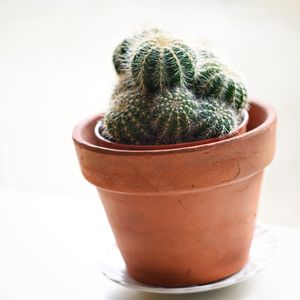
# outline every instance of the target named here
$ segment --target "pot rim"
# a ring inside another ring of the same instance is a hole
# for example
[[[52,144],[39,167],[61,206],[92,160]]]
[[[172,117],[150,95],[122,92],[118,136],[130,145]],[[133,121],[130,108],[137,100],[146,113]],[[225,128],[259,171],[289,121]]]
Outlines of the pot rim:
[[[100,127],[102,123],[102,120],[105,114],[103,113],[99,114],[99,117],[94,128],[94,133],[98,140],[102,142],[104,147],[125,150],[156,150],[169,149],[182,148],[194,146],[211,143],[217,141],[230,138],[236,135],[243,133],[246,128],[249,118],[248,110],[244,110],[241,112],[242,116],[242,120],[239,125],[234,128],[234,130],[224,136],[192,141],[177,143],[169,144],[147,145],[124,144],[120,143],[113,142],[109,140],[102,136],[99,132]]]
[[[78,123],[73,130],[72,136],[74,143],[88,150],[95,152],[99,152],[107,154],[116,155],[148,155],[176,153],[195,151],[205,150],[212,147],[220,146],[241,141],[249,137],[258,134],[262,130],[270,127],[276,118],[276,114],[274,108],[270,105],[264,102],[256,100],[251,100],[250,105],[254,104],[258,106],[263,109],[266,115],[265,121],[258,126],[244,133],[215,141],[203,144],[191,145],[183,146],[189,143],[182,143],[183,147],[175,148],[167,148],[168,145],[163,145],[166,146],[162,149],[145,149],[141,150],[131,149],[119,149],[101,146],[87,142],[84,138],[82,134],[82,128],[93,119],[97,116],[90,117]],[[96,123],[99,117],[98,114],[95,121]]]

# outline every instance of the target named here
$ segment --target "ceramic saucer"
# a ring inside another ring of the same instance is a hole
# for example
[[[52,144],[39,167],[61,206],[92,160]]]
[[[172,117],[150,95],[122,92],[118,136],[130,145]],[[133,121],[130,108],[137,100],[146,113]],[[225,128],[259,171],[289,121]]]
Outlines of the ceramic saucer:
[[[113,245],[102,257],[102,261],[100,264],[100,268],[103,274],[112,281],[125,287],[140,291],[164,294],[181,294],[194,293],[208,291],[225,287],[239,283],[248,279],[264,269],[270,261],[277,247],[277,240],[264,225],[256,225],[248,262],[242,270],[235,274],[227,278],[217,282],[203,285],[183,287],[173,288],[155,287],[141,283],[133,279],[127,274],[125,265],[120,253],[116,245]]]

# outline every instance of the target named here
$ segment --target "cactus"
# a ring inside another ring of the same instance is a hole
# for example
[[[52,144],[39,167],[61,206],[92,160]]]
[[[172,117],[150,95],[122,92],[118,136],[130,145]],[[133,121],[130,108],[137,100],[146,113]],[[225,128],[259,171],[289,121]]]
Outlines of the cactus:
[[[123,91],[115,95],[115,98],[106,115],[103,122],[104,129],[106,129],[106,135],[111,136],[114,141],[118,143],[131,144],[146,144],[153,140],[152,132],[149,129],[148,117],[149,117],[148,111],[150,110],[149,105],[149,101],[143,97],[135,90],[133,91]]]
[[[124,40],[114,51],[113,60],[116,70],[119,75],[119,82],[113,92],[112,98],[109,109],[98,132],[105,138],[117,143],[146,145],[179,143],[229,135],[241,122],[241,111],[247,107],[248,98],[246,89],[240,78],[218,61],[213,53],[205,49],[194,51],[183,42],[166,35],[160,30],[155,29],[144,31],[140,34]]]
[[[150,39],[142,41],[141,43],[137,45],[133,52],[133,56],[131,62],[131,72],[136,84],[140,87],[143,92],[150,92],[161,91],[178,86],[191,86],[193,83],[195,74],[196,58],[195,52],[182,42],[162,35],[156,35]]]
[[[203,98],[210,98],[219,99],[229,104],[238,112],[242,111],[246,106],[248,102],[248,98],[247,91],[244,84],[241,80],[239,76],[225,66],[219,62],[213,59],[211,60],[209,59],[202,65],[196,76],[195,83],[195,90],[196,94]]]
[[[127,68],[127,63],[129,51],[132,41],[132,39],[124,39],[116,48],[114,51],[113,56],[113,63],[115,67],[116,72],[120,75],[125,73]]]
[[[199,134],[202,139],[220,137],[228,134],[235,128],[239,121],[239,117],[232,108],[225,103],[221,102],[218,100],[203,100],[199,101],[198,110],[198,115],[201,121],[201,125],[199,127]]]
[[[154,28],[155,29],[144,30],[141,34],[137,35],[132,36],[134,37],[124,39],[115,49],[113,55],[113,63],[116,71],[118,75],[122,75],[126,73],[128,71],[130,58],[129,57],[132,50],[135,46],[138,43],[150,37],[155,37],[155,36],[163,34],[161,30]]]
[[[151,104],[150,116],[152,129],[155,134],[155,139],[157,144],[171,144],[191,140],[199,124],[199,117],[197,113],[197,108],[198,104],[193,95],[187,90],[177,88],[173,91],[166,90],[165,92],[156,96]]]

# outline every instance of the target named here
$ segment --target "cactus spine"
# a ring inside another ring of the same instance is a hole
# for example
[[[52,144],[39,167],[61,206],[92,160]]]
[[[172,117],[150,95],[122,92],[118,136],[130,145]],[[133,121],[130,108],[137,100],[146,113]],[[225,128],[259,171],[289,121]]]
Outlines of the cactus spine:
[[[146,145],[161,144],[168,144],[198,140],[227,135],[239,124],[241,112],[247,105],[248,100],[247,91],[241,79],[221,63],[212,52],[204,49],[195,51],[183,42],[164,34],[162,31],[154,29],[143,32],[123,41],[114,51],[113,60],[116,71],[119,76],[119,82],[114,90],[110,107],[103,121],[100,133],[106,138],[117,143]]]

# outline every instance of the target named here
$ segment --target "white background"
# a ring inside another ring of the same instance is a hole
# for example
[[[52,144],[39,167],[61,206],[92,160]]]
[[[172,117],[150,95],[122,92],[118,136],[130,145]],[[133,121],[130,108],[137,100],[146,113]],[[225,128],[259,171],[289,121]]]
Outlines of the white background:
[[[273,104],[279,114],[277,152],[276,159],[266,171],[260,206],[260,216],[263,221],[280,224],[300,226],[300,194],[299,190],[300,146],[299,122],[300,100],[300,2],[296,0],[242,1],[227,0],[219,1],[180,0],[122,1],[10,1],[0,0],[0,187],[90,199],[97,198],[94,188],[86,182],[81,175],[71,138],[72,127],[80,120],[105,109],[116,78],[111,61],[112,51],[120,40],[144,27],[158,26],[206,43],[225,56],[232,65],[242,72],[247,80],[251,96]]]

